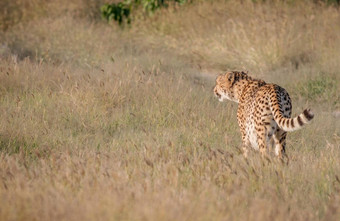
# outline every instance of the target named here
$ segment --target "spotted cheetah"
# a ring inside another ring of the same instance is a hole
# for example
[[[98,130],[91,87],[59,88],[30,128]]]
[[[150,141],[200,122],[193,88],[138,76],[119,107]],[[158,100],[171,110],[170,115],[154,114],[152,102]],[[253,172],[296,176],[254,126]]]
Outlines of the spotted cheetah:
[[[292,108],[291,100],[287,91],[283,88],[275,84],[269,84],[262,80],[255,79],[251,77],[246,73],[242,71],[232,71],[218,76],[216,80],[216,85],[214,88],[214,95],[222,102],[225,98],[238,103],[237,117],[242,137],[242,148],[246,157],[250,146],[259,151],[264,155],[266,154],[266,148],[275,145],[275,155],[281,158],[285,154],[286,138],[288,131],[298,130],[313,119],[314,115],[309,108],[295,118],[291,118]]]

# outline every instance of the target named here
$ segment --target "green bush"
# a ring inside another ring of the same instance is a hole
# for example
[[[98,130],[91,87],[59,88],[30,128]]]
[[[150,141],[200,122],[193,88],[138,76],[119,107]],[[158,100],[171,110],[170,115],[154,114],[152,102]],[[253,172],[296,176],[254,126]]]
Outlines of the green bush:
[[[125,1],[117,3],[108,4],[104,4],[101,8],[102,17],[109,21],[114,20],[118,22],[120,24],[122,24],[124,20],[126,20],[128,24],[131,21],[129,17],[131,10],[132,3],[128,0],[125,0]]]
[[[101,7],[101,11],[102,17],[108,21],[114,20],[118,22],[120,25],[124,23],[131,23],[131,13],[134,9],[138,10],[139,8],[143,8],[143,11],[149,15],[154,13],[157,10],[163,7],[167,7],[170,3],[182,5],[186,3],[188,1],[186,0],[124,0],[124,1],[117,3],[105,4]]]

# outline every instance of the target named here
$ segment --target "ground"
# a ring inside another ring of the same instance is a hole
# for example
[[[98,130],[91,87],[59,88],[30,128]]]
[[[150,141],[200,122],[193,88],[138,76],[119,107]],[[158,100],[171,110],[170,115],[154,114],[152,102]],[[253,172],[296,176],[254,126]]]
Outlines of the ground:
[[[339,116],[340,48],[340,16],[338,8],[324,4],[301,1],[263,3],[246,1],[197,1],[181,7],[171,7],[149,17],[134,21],[130,27],[121,28],[114,24],[108,24],[95,16],[94,1],[80,0],[54,2],[37,0],[20,8],[24,12],[20,20],[15,12],[0,33],[0,190],[0,220],[246,220],[338,220],[340,216],[340,120]],[[287,139],[288,164],[283,164],[274,157],[264,159],[256,152],[251,152],[246,160],[240,151],[241,140],[236,118],[237,104],[230,102],[219,103],[212,90],[217,75],[225,70],[248,70],[253,76],[283,86],[289,93],[292,100],[294,117],[309,106],[316,116],[311,124],[298,131],[289,133]],[[20,0],[4,2],[20,5]]]

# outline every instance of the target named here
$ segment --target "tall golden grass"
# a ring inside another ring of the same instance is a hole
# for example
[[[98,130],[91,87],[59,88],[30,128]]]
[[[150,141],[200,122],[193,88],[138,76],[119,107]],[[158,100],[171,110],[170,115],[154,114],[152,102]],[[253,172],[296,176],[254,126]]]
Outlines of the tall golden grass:
[[[8,26],[0,34],[0,200],[0,220],[338,220],[340,216],[340,120],[339,116],[340,98],[339,84],[340,80],[340,13],[336,7],[305,1],[279,1],[254,3],[250,1],[198,1],[184,6],[165,9],[148,18],[141,18],[123,29],[113,24],[107,24],[97,19],[95,15],[87,16],[86,11],[96,12],[95,1],[85,7],[82,0],[52,2],[36,0],[45,11],[49,11],[52,4],[57,13],[36,13],[30,18],[7,22]],[[293,109],[296,115],[306,107],[311,107],[316,116],[312,123],[302,130],[288,134],[287,152],[290,161],[283,164],[274,157],[262,159],[257,152],[252,152],[248,159],[244,159],[239,149],[240,139],[236,118],[237,105],[230,102],[220,103],[212,96],[213,79],[218,73],[230,69],[246,69],[254,76],[279,84],[287,89],[293,101]],[[19,10],[32,12],[30,5]],[[5,4],[19,4],[20,0]]]

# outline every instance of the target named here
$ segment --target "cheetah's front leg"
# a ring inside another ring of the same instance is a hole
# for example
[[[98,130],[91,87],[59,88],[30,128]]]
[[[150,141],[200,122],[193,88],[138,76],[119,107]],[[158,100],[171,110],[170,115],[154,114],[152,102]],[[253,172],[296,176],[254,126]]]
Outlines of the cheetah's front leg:
[[[261,152],[262,156],[266,156],[266,146],[267,148],[266,141],[266,135],[265,131],[266,131],[264,126],[260,125],[262,126],[258,126],[254,129],[256,129],[257,143],[258,143],[259,151]]]
[[[250,142],[244,130],[241,130],[242,140],[242,149],[244,157],[247,158],[250,145]]]

